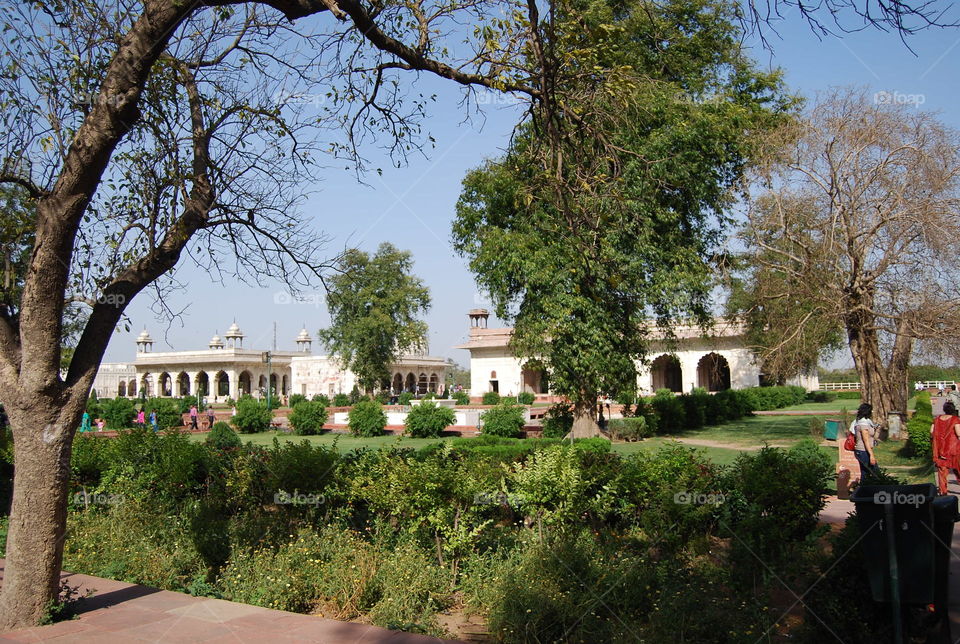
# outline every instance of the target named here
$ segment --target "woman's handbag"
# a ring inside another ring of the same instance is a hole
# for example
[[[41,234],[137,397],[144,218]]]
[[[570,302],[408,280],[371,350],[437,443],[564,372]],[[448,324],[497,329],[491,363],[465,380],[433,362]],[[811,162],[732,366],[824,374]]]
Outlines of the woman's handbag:
[[[848,431],[846,439],[843,446],[845,450],[854,451],[856,446],[855,421],[851,426],[852,431]]]

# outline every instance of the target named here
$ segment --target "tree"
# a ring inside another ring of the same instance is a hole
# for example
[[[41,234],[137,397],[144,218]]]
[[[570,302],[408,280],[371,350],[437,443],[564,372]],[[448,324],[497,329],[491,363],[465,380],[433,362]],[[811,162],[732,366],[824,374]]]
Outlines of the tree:
[[[447,358],[446,361],[447,366],[446,371],[446,385],[448,390],[457,385],[469,390],[471,384],[471,373],[469,368],[465,368],[451,358]]]
[[[416,317],[430,309],[429,289],[411,273],[412,263],[410,253],[398,250],[389,243],[382,243],[373,256],[356,249],[348,250],[337,266],[338,273],[328,280],[327,303],[331,318],[330,328],[320,331],[318,336],[343,365],[356,375],[359,386],[366,391],[389,387],[390,372],[389,365],[395,363],[403,354],[426,347],[427,325]]]
[[[466,257],[481,289],[490,294],[498,316],[515,322],[511,346],[517,357],[541,359],[555,393],[569,397],[575,408],[574,436],[596,434],[595,407],[598,394],[631,395],[636,389],[638,362],[645,354],[653,320],[665,330],[675,318],[691,316],[704,324],[708,316],[709,260],[732,189],[753,152],[751,141],[757,132],[773,126],[791,103],[781,92],[778,75],[759,72],[741,51],[734,7],[722,1],[704,0],[692,2],[565,3],[554,7],[552,20],[537,39],[538,68],[550,69],[549,87],[503,158],[488,163],[466,176],[453,229],[455,248]]]
[[[953,336],[960,321],[960,295],[955,284],[960,263],[953,248],[960,232],[960,143],[957,132],[942,125],[933,116],[911,107],[876,100],[864,89],[840,89],[823,95],[805,117],[774,133],[767,142],[771,150],[768,162],[757,167],[754,197],[748,206],[748,221],[742,233],[744,268],[733,307],[744,316],[757,341],[756,350],[766,369],[778,374],[813,365],[820,349],[834,347],[839,337],[846,338],[866,401],[874,406],[874,417],[883,420],[889,411],[906,411],[909,363],[917,348],[929,340],[941,344]]]
[[[72,441],[106,345],[133,298],[150,287],[160,296],[176,282],[163,278],[187,255],[213,274],[259,281],[269,273],[295,288],[307,286],[327,265],[320,256],[324,239],[301,224],[296,208],[303,191],[322,171],[320,156],[328,152],[363,169],[361,146],[371,139],[384,146],[397,162],[423,144],[421,124],[427,99],[407,94],[402,74],[425,71],[464,85],[538,93],[518,80],[524,72],[504,69],[524,40],[523,22],[499,15],[506,2],[368,5],[356,0],[210,0],[202,3],[161,0],[122,0],[118,6],[80,0],[66,3],[4,3],[0,8],[3,31],[0,83],[0,186],[17,191],[23,206],[3,211],[3,238],[14,267],[0,299],[0,394],[11,420],[16,464],[3,585],[0,591],[0,630],[35,624],[56,594],[63,551]],[[66,314],[72,304],[79,307],[78,339],[64,377],[60,373]],[[452,27],[468,20],[478,29],[476,41],[463,50],[442,42]],[[329,11],[331,20],[308,19]]]

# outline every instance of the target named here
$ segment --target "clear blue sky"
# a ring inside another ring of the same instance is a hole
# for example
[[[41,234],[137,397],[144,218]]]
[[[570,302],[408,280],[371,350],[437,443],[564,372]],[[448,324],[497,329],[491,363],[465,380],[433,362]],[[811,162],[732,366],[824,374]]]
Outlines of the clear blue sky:
[[[510,107],[488,105],[483,116],[466,123],[458,89],[453,85],[424,77],[420,83],[425,90],[438,93],[427,124],[437,143],[426,159],[414,156],[407,167],[396,169],[373,148],[366,151],[373,167],[383,167],[383,177],[373,173],[366,177],[367,186],[357,184],[354,173],[330,169],[302,210],[302,216],[331,237],[330,253],[352,245],[369,251],[385,240],[413,253],[416,273],[429,285],[434,304],[428,316],[431,353],[469,364],[467,351],[452,349],[467,337],[467,310],[484,304],[464,261],[454,254],[450,245],[450,225],[464,172],[503,151],[516,116]],[[870,29],[838,38],[818,38],[793,9],[777,27],[780,36],[767,32],[772,50],[753,47],[754,58],[764,66],[783,68],[790,90],[812,98],[818,90],[840,85],[867,85],[873,92],[885,91],[897,99],[921,104],[917,108],[937,112],[945,123],[960,129],[960,30],[929,30],[908,38],[912,54],[896,35]],[[234,318],[246,334],[246,348],[270,348],[276,323],[278,348],[294,348],[294,337],[304,323],[312,334],[329,322],[320,285],[305,303],[276,304],[276,294],[284,290],[280,284],[262,289],[235,282],[212,283],[208,275],[185,263],[176,276],[190,287],[171,296],[170,307],[175,310],[186,309],[181,320],[168,324],[157,319],[151,309],[151,293],[144,293],[128,307],[132,330],[114,334],[105,361],[131,361],[135,352],[134,338],[145,325],[156,340],[155,351],[205,348],[215,330],[222,335]],[[314,353],[323,352],[315,342]]]

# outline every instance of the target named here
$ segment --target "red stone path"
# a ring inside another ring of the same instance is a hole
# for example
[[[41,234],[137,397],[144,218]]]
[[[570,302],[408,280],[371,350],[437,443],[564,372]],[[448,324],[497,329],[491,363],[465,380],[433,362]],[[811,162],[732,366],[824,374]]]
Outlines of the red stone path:
[[[319,642],[325,644],[438,644],[454,641],[407,633],[397,632],[377,627],[267,609],[249,605],[167,591],[84,575],[64,572],[61,577],[72,586],[81,586],[81,596],[88,588],[96,591],[90,598],[83,600],[78,618],[50,625],[0,633],[0,642],[57,642],[111,644],[133,644],[141,642],[235,644],[270,642],[276,644]],[[0,580],[5,560],[0,558]]]

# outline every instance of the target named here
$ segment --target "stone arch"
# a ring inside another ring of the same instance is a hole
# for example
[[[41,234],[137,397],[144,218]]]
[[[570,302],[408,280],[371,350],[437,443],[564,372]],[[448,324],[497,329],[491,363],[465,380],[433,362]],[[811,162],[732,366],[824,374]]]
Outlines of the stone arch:
[[[208,374],[204,371],[200,371],[197,376],[197,396],[206,396],[210,395],[210,380]]]
[[[725,390],[730,388],[731,382],[731,377],[729,365],[726,358],[716,353],[711,352],[705,355],[699,360],[697,368],[697,374],[698,386],[712,392]]]
[[[191,387],[189,375],[185,372],[180,372],[177,377],[177,387],[178,395],[182,397],[185,396],[190,395],[191,391]]]
[[[148,398],[153,397],[153,385],[151,375],[149,372],[141,376],[139,389],[141,397]]]
[[[527,392],[537,394],[543,394],[548,393],[548,384],[545,370],[541,362],[537,360],[531,360],[523,365],[521,372],[521,392]],[[494,379],[493,373],[491,379]]]
[[[240,373],[238,378],[239,392],[239,396],[252,393],[252,376],[251,371],[245,370]]]
[[[135,397],[137,393],[137,382],[135,378],[129,381],[127,387],[127,397]]]
[[[682,368],[679,360],[675,355],[669,354],[663,354],[656,358],[651,364],[651,386],[654,391],[661,389],[668,389],[673,392],[681,392],[683,389]]]
[[[435,373],[431,373],[429,380],[428,389],[430,392],[437,393],[439,390],[439,376]]]
[[[411,372],[406,375],[404,390],[413,394],[416,390],[416,376]]]
[[[118,385],[118,389],[117,396],[120,397],[126,397],[126,388],[127,390],[126,381],[120,380]]]
[[[267,385],[267,379],[265,375],[261,374],[258,379],[258,390],[261,394],[265,394]]]
[[[278,390],[277,387],[277,373],[271,373],[269,377],[270,387],[270,392],[272,396],[276,395]]]
[[[397,373],[393,375],[392,386],[392,391],[395,395],[403,391],[403,377],[401,373]]]
[[[281,385],[280,394],[287,395],[288,391],[288,378],[286,374],[284,374],[281,379]]]
[[[170,374],[167,372],[162,372],[158,378],[158,395],[167,397],[172,396],[172,380]]]
[[[215,374],[215,388],[214,388],[216,396],[224,396],[229,397],[230,393],[230,385],[229,376],[226,372],[221,370]]]
[[[417,394],[424,394],[428,392],[429,381],[426,373],[421,372],[418,379],[417,386]]]

